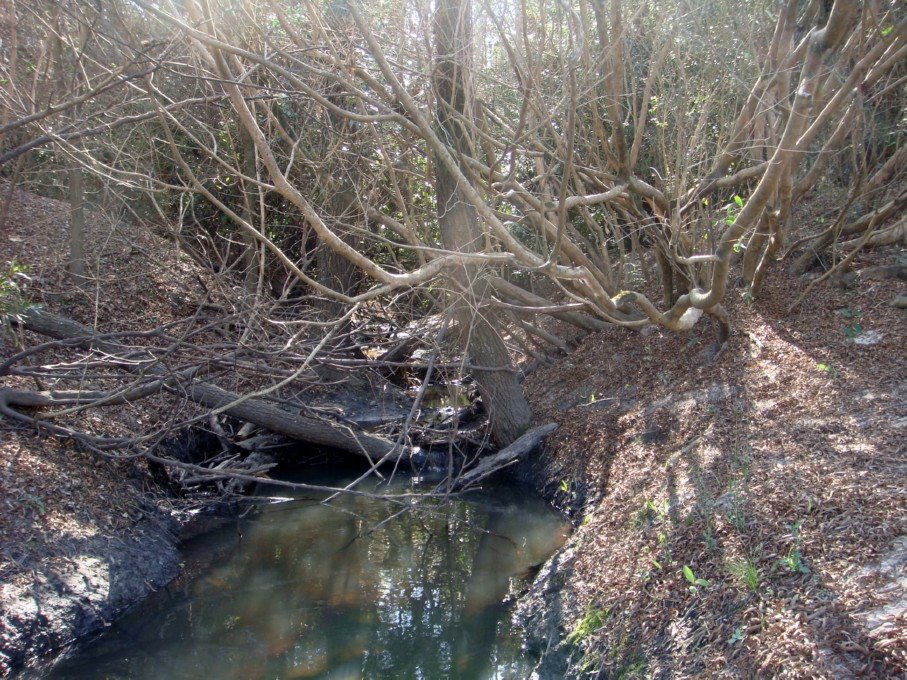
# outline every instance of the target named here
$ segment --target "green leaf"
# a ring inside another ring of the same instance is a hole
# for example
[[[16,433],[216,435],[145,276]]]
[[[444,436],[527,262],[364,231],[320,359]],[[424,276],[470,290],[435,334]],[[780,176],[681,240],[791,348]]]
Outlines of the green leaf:
[[[885,27],[881,29],[881,34],[884,38],[891,34],[894,28],[894,24]]]
[[[856,323],[843,327],[843,332],[848,338],[852,339],[860,335],[863,330],[861,324]]]
[[[696,578],[692,569],[687,565],[683,565],[682,572],[687,581],[695,585],[696,581]]]
[[[737,195],[736,194],[733,198],[734,201],[738,207],[742,208],[744,204],[744,202],[741,196]]]

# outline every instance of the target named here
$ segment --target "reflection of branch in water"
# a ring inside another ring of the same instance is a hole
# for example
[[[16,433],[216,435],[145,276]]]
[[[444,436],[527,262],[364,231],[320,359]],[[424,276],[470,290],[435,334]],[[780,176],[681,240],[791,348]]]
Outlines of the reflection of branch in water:
[[[484,528],[479,530],[483,535],[487,535],[491,537],[497,538],[512,545],[517,555],[524,553],[522,549],[516,541],[509,536]]]
[[[486,515],[486,526],[482,529],[470,576],[466,584],[459,638],[457,642],[453,670],[458,678],[478,678],[487,673],[494,645],[498,609],[509,588],[511,573],[521,551],[515,540],[501,533],[500,528],[505,518],[499,513],[491,512]],[[497,540],[502,540],[514,547],[513,554],[492,544]]]

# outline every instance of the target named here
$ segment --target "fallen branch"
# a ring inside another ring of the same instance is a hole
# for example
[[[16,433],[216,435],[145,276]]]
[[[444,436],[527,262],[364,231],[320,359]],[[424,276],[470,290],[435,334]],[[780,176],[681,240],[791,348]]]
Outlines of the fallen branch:
[[[552,423],[532,428],[512,443],[497,453],[482,459],[476,466],[460,475],[454,482],[454,490],[461,490],[476,484],[496,472],[514,463],[521,457],[533,451],[548,436],[558,428],[557,424]]]
[[[295,440],[322,446],[327,446],[367,457],[372,460],[400,453],[404,450],[391,441],[368,434],[352,426],[338,424],[289,412],[259,399],[247,398],[204,382],[191,383],[185,386],[169,386],[164,380],[164,388],[209,408],[218,410],[238,419],[251,422],[273,432],[285,435]],[[134,353],[135,349],[101,339],[92,329],[73,320],[34,308],[21,315],[17,322],[26,329],[59,340],[79,339],[76,344],[85,349],[94,349],[113,356],[127,352]],[[136,368],[152,375],[168,377],[168,371],[157,363],[136,362]],[[128,366],[117,366],[129,371]]]

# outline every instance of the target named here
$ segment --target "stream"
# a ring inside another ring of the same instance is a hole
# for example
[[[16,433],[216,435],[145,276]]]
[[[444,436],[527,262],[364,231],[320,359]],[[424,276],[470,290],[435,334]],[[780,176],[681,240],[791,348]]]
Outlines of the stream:
[[[236,678],[322,678],[523,679],[533,667],[522,651],[519,632],[511,628],[509,604],[538,566],[565,542],[570,524],[528,491],[504,486],[448,500],[420,498],[422,509],[400,513],[401,505],[368,497],[346,495],[328,503],[310,493],[265,506],[255,514],[197,538],[186,545],[184,573],[178,580],[120,619],[96,639],[56,664],[48,678]],[[412,479],[397,476],[391,488],[370,481],[359,489],[381,493],[418,492]],[[336,475],[316,480],[308,473],[305,482],[338,486],[350,481]],[[273,487],[260,493],[286,496],[286,490]]]

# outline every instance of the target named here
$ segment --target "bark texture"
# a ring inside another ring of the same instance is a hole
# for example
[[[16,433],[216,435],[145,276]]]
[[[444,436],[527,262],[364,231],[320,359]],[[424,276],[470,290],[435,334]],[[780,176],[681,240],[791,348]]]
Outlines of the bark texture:
[[[476,367],[473,373],[490,418],[493,439],[500,446],[505,446],[516,440],[529,426],[531,410],[521,388],[507,349],[494,324],[490,309],[483,305],[488,285],[486,272],[476,264],[465,264],[451,272],[449,277],[457,307],[455,311],[462,342],[471,363]],[[467,177],[471,174],[462,158],[471,154],[470,136],[459,119],[472,119],[468,72],[469,67],[471,14],[468,0],[439,0],[434,20],[434,39],[436,48],[435,85],[439,102],[437,122],[441,137],[459,159],[463,175]],[[443,244],[447,250],[462,252],[481,252],[486,241],[477,212],[465,196],[459,178],[439,160],[435,163],[438,218]]]

